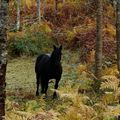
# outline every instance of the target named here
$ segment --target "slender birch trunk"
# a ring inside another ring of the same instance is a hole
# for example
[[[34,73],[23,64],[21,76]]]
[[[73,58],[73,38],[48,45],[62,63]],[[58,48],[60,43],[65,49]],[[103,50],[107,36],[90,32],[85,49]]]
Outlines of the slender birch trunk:
[[[8,0],[1,0],[0,3],[0,120],[4,120],[5,118],[4,119],[5,113],[5,100],[6,96],[5,87],[5,78],[6,74],[7,58],[7,53],[6,48],[7,44],[6,46],[7,42],[6,44],[7,40],[7,32],[6,34],[7,26],[7,14],[8,4]]]
[[[120,77],[120,1],[118,0],[117,4],[116,8],[117,6],[116,11],[116,36],[117,50],[117,63],[119,74],[119,79]]]
[[[116,10],[116,38],[117,52],[117,65],[119,74],[118,75],[119,80],[120,78],[120,0],[117,1]],[[118,120],[120,120],[120,116],[118,116]],[[119,98],[119,105],[120,103],[120,96]],[[119,84],[120,86],[120,83]]]
[[[37,17],[39,24],[41,22],[41,18],[40,5],[40,0],[35,1],[37,2]]]
[[[16,30],[20,30],[20,0],[16,0],[17,9],[17,13],[16,26]]]
[[[54,0],[55,10],[56,13],[58,9],[58,0]]]
[[[62,3],[65,3],[65,0],[62,0]]]
[[[100,81],[102,68],[102,45],[103,47],[102,38],[102,23],[103,19],[102,12],[103,11],[102,4],[102,0],[97,0],[97,11],[96,26],[96,45],[95,60],[95,74],[98,79],[95,84],[96,84],[96,90],[99,90],[100,85]]]

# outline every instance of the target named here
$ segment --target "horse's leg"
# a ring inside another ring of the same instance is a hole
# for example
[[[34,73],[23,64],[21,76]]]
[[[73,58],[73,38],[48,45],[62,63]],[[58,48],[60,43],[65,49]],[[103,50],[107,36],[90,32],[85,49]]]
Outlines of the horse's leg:
[[[45,93],[45,78],[44,80],[42,76],[41,81],[41,92],[42,94]]]
[[[45,93],[47,97],[47,92],[49,80],[46,80],[45,85]]]
[[[40,75],[36,74],[36,78],[37,80],[36,84],[37,84],[36,96],[40,95],[39,94],[39,76]]]
[[[41,84],[41,94],[45,93],[44,92],[44,86],[45,85]]]
[[[55,90],[53,94],[53,98],[56,98],[57,96],[56,90],[58,89],[58,86],[60,79],[56,79],[55,88]]]

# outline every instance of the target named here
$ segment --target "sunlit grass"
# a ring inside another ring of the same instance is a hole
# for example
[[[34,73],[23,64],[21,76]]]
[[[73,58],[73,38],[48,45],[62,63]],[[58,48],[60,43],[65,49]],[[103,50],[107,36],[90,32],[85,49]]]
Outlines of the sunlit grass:
[[[7,74],[6,79],[7,83],[6,90],[7,95],[6,102],[6,120],[35,120],[39,119],[52,120],[97,120],[101,119],[106,120],[114,120],[116,119],[116,115],[119,115],[120,111],[119,112],[119,107],[117,104],[112,107],[107,104],[111,101],[113,103],[114,103],[114,99],[113,102],[105,95],[102,97],[98,98],[92,92],[90,95],[85,93],[82,94],[78,93],[78,89],[85,89],[85,90],[89,89],[91,82],[92,79],[87,76],[87,69],[85,65],[80,66],[79,59],[79,55],[77,52],[73,53],[71,53],[68,51],[63,51],[62,63],[63,69],[63,74],[61,80],[59,84],[58,94],[58,98],[53,100],[52,95],[54,91],[54,83],[50,83],[49,86],[48,92],[48,96],[45,100],[43,94],[38,97],[35,96],[36,84],[36,79],[34,69],[36,57],[24,57],[12,59],[8,61]]]
[[[35,96],[36,84],[36,79],[34,70],[36,58],[27,57],[23,57],[10,60],[8,62],[6,79],[7,83],[6,91],[7,91],[6,110],[7,114],[7,118],[12,119],[15,117],[20,120],[23,119],[27,119],[27,118],[31,113],[36,114],[39,112],[42,112],[49,111],[52,109],[56,112],[60,113],[64,113],[65,111],[68,107],[69,106],[73,104],[73,102],[71,99],[72,95],[68,96],[70,95],[68,93],[72,94],[73,93],[78,91],[76,90],[72,90],[73,89],[71,85],[72,81],[76,78],[76,75],[74,75],[76,66],[74,66],[74,62],[76,61],[76,63],[78,59],[76,56],[75,58],[76,54],[71,54],[67,51],[64,51],[62,61],[63,69],[63,73],[62,78],[59,85],[59,89],[58,91],[59,97],[57,100],[53,100],[52,97],[52,96],[54,89],[54,83],[51,83],[49,86],[48,95],[48,99],[43,99],[43,97],[42,96],[38,97]],[[22,116],[18,114],[18,111],[25,112],[23,113],[27,116],[25,117],[24,115]],[[68,57],[72,59],[70,61],[68,58]]]
[[[34,69],[35,59],[29,58],[30,57],[26,58],[19,58],[11,60],[9,60],[7,68],[7,76],[6,74],[7,78],[6,77],[7,81],[7,91],[9,91],[8,93],[15,91],[13,92],[16,93],[20,92],[24,94],[26,92],[34,93],[32,92],[34,92],[35,84],[36,80],[35,82],[35,74]]]

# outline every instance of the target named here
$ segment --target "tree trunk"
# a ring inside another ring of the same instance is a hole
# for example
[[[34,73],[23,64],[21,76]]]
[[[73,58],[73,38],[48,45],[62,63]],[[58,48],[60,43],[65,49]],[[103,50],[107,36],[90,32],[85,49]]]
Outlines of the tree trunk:
[[[57,12],[58,8],[58,0],[54,0],[55,8],[55,14]]]
[[[5,112],[5,100],[6,96],[5,89],[5,83],[6,69],[7,61],[6,56],[7,58],[6,44],[7,36],[6,32],[7,28],[7,14],[8,4],[8,0],[1,0],[0,3],[1,3],[0,6],[0,120],[4,120]]]
[[[118,73],[119,80],[120,78],[120,0],[117,1],[116,12],[116,37],[117,51],[117,64],[119,75]],[[118,120],[120,120],[120,116],[119,115]],[[119,105],[120,103],[120,97],[119,99]],[[119,82],[119,84],[120,84],[120,83]]]
[[[114,9],[116,10],[116,8],[117,0],[110,0],[110,2]]]
[[[17,10],[17,18],[16,29],[17,31],[20,30],[20,0],[16,0]]]
[[[65,2],[65,0],[62,0],[63,5]]]
[[[103,45],[102,40],[102,16],[103,18],[102,13],[103,10],[102,5],[102,0],[97,0],[97,11],[96,26],[96,45],[95,60],[95,75],[97,79],[98,77],[98,79],[95,84],[97,85],[96,88],[98,91],[100,86],[100,82],[102,67],[102,45],[103,47],[102,43]]]
[[[119,79],[120,77],[120,1],[118,0],[117,4],[116,13],[116,36],[117,50],[117,63],[119,74]]]
[[[40,0],[37,0],[37,17],[39,24],[41,22],[41,18],[40,5]]]

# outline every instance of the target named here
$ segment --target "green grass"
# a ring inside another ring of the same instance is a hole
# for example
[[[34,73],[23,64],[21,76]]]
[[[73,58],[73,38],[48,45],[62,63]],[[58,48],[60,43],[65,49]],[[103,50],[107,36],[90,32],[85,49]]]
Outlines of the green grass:
[[[16,90],[21,90],[29,92],[32,91],[33,93],[35,86],[35,74],[34,69],[35,59],[33,58],[29,58],[30,57],[26,58],[19,58],[11,60],[10,59],[7,67],[7,76],[6,74],[7,78],[6,77],[7,81],[7,91],[12,92]]]
[[[78,89],[86,87],[86,89],[88,88],[89,84],[88,84],[91,79],[86,76],[85,72],[81,73],[78,72],[78,66],[80,65],[79,60],[79,55],[77,52],[63,51],[62,62],[63,69],[63,73],[61,81],[60,80],[58,92],[59,96],[58,99],[53,100],[52,97],[54,85],[54,83],[50,83],[49,85],[48,94],[48,98],[44,99],[44,96],[35,97],[36,85],[36,79],[34,69],[36,57],[21,57],[9,60],[8,62],[6,79],[7,83],[6,89],[7,93],[6,106],[6,120],[33,120],[37,119],[54,120],[97,120],[101,119],[106,120],[115,120],[115,115],[118,114],[119,110],[119,106],[115,108],[116,112],[117,113],[113,113],[112,111],[114,107],[110,107],[105,105],[104,104],[100,99],[94,97],[94,99],[91,97],[95,95],[90,96],[86,94],[78,94]],[[93,105],[94,101],[98,101],[95,104],[94,103]],[[99,100],[94,100],[97,99]]]
[[[35,94],[36,84],[36,79],[35,72],[34,70],[36,57],[21,57],[14,59],[8,61],[6,80],[7,82],[7,93],[18,91],[30,92],[31,94]],[[74,82],[77,78],[76,72],[76,68],[77,64],[74,64],[75,60],[76,62],[78,61],[78,57],[74,57],[76,56],[76,54],[72,54],[72,55],[66,51],[65,50],[65,54],[62,59],[63,73],[62,78],[60,82],[60,86],[64,87],[67,84],[71,84],[71,82]],[[53,84],[51,85],[50,83],[50,87],[54,85]],[[71,59],[68,59],[69,58]]]
[[[33,112],[35,113],[39,111],[49,111],[53,109],[55,112],[60,113],[64,113],[68,106],[69,106],[73,103],[71,99],[66,97],[62,99],[54,100],[52,100],[53,89],[54,87],[54,83],[49,84],[48,97],[48,99],[43,99],[43,97],[42,96],[38,97],[35,96],[36,84],[36,79],[34,70],[36,57],[21,57],[10,60],[9,60],[7,68],[7,73],[6,78],[7,84],[6,89],[7,97],[6,108],[7,114],[10,118],[11,115],[14,116],[13,114],[15,111],[13,110],[28,112],[30,113]],[[62,93],[69,93],[71,89],[71,83],[76,77],[75,71],[76,65],[74,65],[74,61],[76,61],[77,63],[78,58],[74,56],[76,56],[76,54],[72,54],[72,55],[67,51],[65,51],[62,59],[63,71],[63,75],[59,85],[59,92]],[[68,57],[72,59],[70,61],[68,58]],[[75,92],[77,92],[77,90],[72,91]]]

